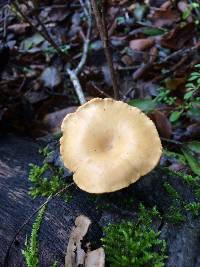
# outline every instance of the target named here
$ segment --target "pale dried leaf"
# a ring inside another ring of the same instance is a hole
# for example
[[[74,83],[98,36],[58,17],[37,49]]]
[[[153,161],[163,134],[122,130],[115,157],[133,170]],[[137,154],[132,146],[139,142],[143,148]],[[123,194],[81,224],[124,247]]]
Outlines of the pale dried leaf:
[[[55,67],[51,66],[52,67],[47,67],[43,72],[41,76],[41,80],[43,81],[45,86],[51,88],[51,89],[60,84],[61,80],[61,79],[60,75],[58,71]]]
[[[83,215],[81,215],[77,217],[75,221],[75,226],[72,230],[69,240],[67,251],[65,258],[65,267],[78,267],[80,263],[81,264],[84,264],[85,257],[85,253],[83,249],[81,247],[81,241],[86,234],[91,223],[90,219],[87,217]]]

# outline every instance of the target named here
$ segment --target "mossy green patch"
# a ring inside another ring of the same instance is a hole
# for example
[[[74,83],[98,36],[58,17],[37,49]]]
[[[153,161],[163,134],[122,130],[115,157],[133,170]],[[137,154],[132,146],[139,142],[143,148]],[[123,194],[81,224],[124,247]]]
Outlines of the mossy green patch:
[[[123,221],[120,223],[115,224],[111,224],[104,228],[104,237],[102,238],[103,244],[105,248],[106,258],[108,262],[110,267],[128,267],[133,266],[138,267],[143,266],[156,267],[160,267],[165,266],[166,254],[166,244],[164,240],[159,239],[160,232],[153,229],[153,225],[152,223],[154,217],[160,217],[158,212],[155,207],[149,211],[142,205],[140,205],[139,214],[137,219],[135,222],[127,221]]]

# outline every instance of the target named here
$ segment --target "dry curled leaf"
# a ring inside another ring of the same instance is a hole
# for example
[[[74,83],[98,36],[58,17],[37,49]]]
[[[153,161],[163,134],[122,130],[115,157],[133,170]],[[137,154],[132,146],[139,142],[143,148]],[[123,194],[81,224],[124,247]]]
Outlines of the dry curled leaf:
[[[69,240],[67,251],[65,258],[65,267],[78,267],[80,263],[81,264],[84,264],[85,254],[85,253],[81,246],[81,242],[86,234],[91,223],[90,219],[87,217],[83,215],[81,215],[77,217],[75,221],[75,226],[72,230]]]
[[[72,106],[70,107],[53,112],[46,115],[45,116],[43,120],[43,124],[48,131],[48,132],[55,133],[61,132],[60,131],[61,123],[64,117],[68,114],[74,112],[77,108],[76,106]]]
[[[153,25],[157,27],[171,26],[174,23],[180,20],[180,14],[175,10],[173,10],[170,4],[165,4],[165,3],[159,8],[152,7],[150,10],[150,13],[148,17],[152,22]]]
[[[166,116],[161,112],[157,110],[155,110],[150,116],[151,118],[154,122],[158,131],[160,136],[166,138],[170,138],[172,133],[172,127],[170,122]]]
[[[105,255],[103,247],[92,251],[89,250],[89,244],[85,245],[88,251],[85,251],[82,246],[82,242],[85,235],[86,235],[91,224],[91,220],[87,217],[83,215],[81,215],[76,218],[75,222],[75,226],[72,230],[69,240],[67,251],[65,258],[65,267],[77,267],[81,266],[86,267],[105,267]]]
[[[141,51],[149,48],[153,46],[155,42],[156,41],[152,38],[147,38],[145,39],[138,39],[130,41],[129,45],[131,49],[136,50],[137,50]]]
[[[47,67],[43,72],[41,76],[41,80],[43,81],[45,86],[52,89],[53,88],[58,85],[60,84],[61,80],[60,74],[57,69],[57,68],[53,67],[55,66],[49,66],[51,67]]]
[[[193,23],[189,23],[182,27],[178,26],[167,34],[161,39],[161,45],[165,47],[177,50],[181,49],[185,44],[185,43],[193,38],[195,34],[195,24]]]
[[[85,267],[104,267],[105,263],[105,253],[103,248],[98,248],[100,249],[97,249],[93,251],[88,252],[86,256],[85,263]]]

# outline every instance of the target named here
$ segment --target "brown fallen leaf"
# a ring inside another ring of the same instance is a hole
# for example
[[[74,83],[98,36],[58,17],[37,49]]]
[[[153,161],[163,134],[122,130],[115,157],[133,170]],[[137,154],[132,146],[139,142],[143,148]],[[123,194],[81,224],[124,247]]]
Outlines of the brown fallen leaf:
[[[31,27],[30,26],[29,23],[19,23],[17,24],[13,24],[8,26],[7,29],[7,30],[12,32],[16,34],[20,34],[18,35],[26,33],[27,29]]]
[[[180,89],[178,88],[182,89],[180,88],[184,89],[185,88],[184,86],[186,82],[187,78],[185,75],[184,77],[182,77],[170,78],[166,79],[165,84],[166,84],[166,88],[173,90]]]
[[[77,108],[77,106],[72,106],[61,110],[50,113],[46,115],[45,116],[43,119],[43,124],[48,131],[48,132],[55,133],[61,132],[60,131],[60,129],[62,121],[67,114],[74,112]]]
[[[166,1],[162,6],[158,8],[152,7],[150,9],[150,13],[148,16],[154,26],[159,27],[170,26],[174,23],[180,20],[180,13],[175,10],[173,10],[170,3],[169,2],[171,1]]]
[[[166,116],[165,115],[165,114],[157,110],[154,111],[154,112],[150,114],[150,117],[154,122],[159,133],[159,134],[161,137],[169,139],[171,137],[172,131],[172,127],[170,122]]]
[[[133,60],[129,55],[126,55],[122,56],[121,61],[125,64],[123,65],[130,66],[133,64]]]
[[[185,44],[187,42],[192,39],[195,35],[195,24],[193,23],[187,23],[186,25],[182,27],[178,26],[174,29],[162,37],[161,42],[160,42],[162,46],[173,49],[178,50],[182,48]]]
[[[151,47],[154,45],[155,41],[153,38],[146,38],[144,39],[136,39],[129,42],[129,45],[131,49],[136,50],[142,51]]]

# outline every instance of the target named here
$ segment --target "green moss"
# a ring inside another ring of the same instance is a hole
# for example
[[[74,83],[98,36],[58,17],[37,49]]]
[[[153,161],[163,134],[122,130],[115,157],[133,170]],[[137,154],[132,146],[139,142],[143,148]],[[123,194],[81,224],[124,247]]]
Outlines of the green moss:
[[[179,193],[178,193],[174,187],[167,182],[166,182],[163,184],[164,188],[171,198],[175,200],[181,199],[181,197]]]
[[[194,217],[196,217],[200,215],[200,203],[198,202],[191,202],[187,204],[185,204],[185,208],[186,210],[191,212]]]
[[[172,204],[165,215],[165,217],[168,221],[176,224],[181,223],[185,221],[185,217],[183,213],[184,211],[184,203],[182,197],[172,185],[167,182],[166,181],[163,185],[165,190],[169,195],[172,200]]]
[[[49,163],[45,163],[45,161],[42,162],[44,163],[40,166],[34,164],[30,164],[29,177],[28,177],[32,184],[30,188],[29,189],[29,194],[34,198],[41,196],[48,197],[55,194],[59,191],[63,189],[67,184],[67,183],[63,178],[64,173],[64,169],[53,165]],[[52,152],[49,149],[47,145],[45,148],[39,150],[39,153],[43,155],[44,159],[49,156]],[[64,199],[68,202],[71,198],[71,195],[69,191],[63,195]]]
[[[46,206],[44,206],[39,212],[33,225],[31,234],[30,239],[26,240],[25,245],[25,249],[21,251],[23,255],[26,263],[28,267],[38,267],[39,265],[39,247],[38,238],[39,232],[43,217],[44,217]]]
[[[182,208],[178,207],[175,206],[175,205],[171,205],[169,209],[165,216],[167,220],[171,222],[171,223],[175,223],[176,224],[181,223],[185,221],[185,215],[184,217]]]
[[[167,150],[168,149],[164,149],[164,150],[163,154],[167,157],[170,158],[175,159],[179,162],[184,165],[186,165],[186,161],[184,156],[182,154]]]
[[[41,196],[49,197],[49,196],[53,195],[66,186],[66,182],[62,179],[64,171],[63,169],[59,168],[51,168],[53,167],[46,163],[44,165],[40,167],[36,165],[32,164],[30,164],[29,180],[33,183],[29,190],[29,194],[34,198]],[[50,178],[46,178],[45,175],[48,171],[52,173],[49,174]]]
[[[143,266],[156,267],[161,267],[165,265],[164,263],[166,258],[166,245],[165,241],[159,239],[160,233],[152,228],[152,221],[154,217],[159,217],[159,213],[155,208],[149,211],[141,204],[138,218],[136,222],[126,221],[116,224],[111,224],[104,228],[104,238],[102,239],[105,249],[106,257],[111,267],[128,267],[132,266],[137,267]]]
[[[193,197],[194,197],[196,201],[190,202],[187,203],[177,191],[169,183],[165,182],[163,185],[167,193],[168,193],[172,200],[172,204],[169,209],[166,215],[166,218],[171,222],[175,223],[179,223],[184,222],[186,218],[184,214],[187,212],[191,212],[193,216],[198,217],[196,216],[200,216],[200,200],[199,202],[200,196],[200,177],[198,176],[194,176],[190,174],[186,174],[181,172],[176,172],[171,170],[167,168],[162,168],[170,175],[175,175],[178,179],[178,177],[184,182],[186,186],[190,186],[193,193]]]

